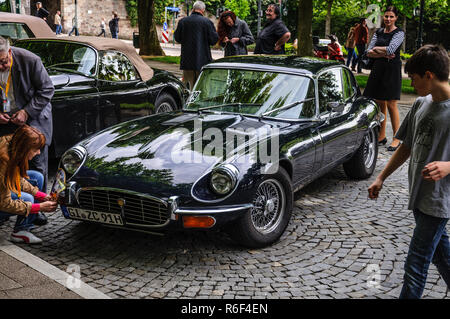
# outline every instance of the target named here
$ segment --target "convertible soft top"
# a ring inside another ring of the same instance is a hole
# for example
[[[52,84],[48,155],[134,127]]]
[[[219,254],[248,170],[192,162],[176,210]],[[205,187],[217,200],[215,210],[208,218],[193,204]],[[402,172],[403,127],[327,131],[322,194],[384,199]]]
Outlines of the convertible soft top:
[[[26,24],[33,33],[35,37],[49,37],[56,38],[56,35],[44,20],[40,18],[33,16],[21,14],[17,14],[4,12],[0,12],[0,22],[7,22],[22,23]]]
[[[40,41],[53,40],[87,44],[99,51],[112,50],[118,51],[122,53],[128,57],[135,67],[140,76],[143,81],[147,81],[153,77],[153,71],[142,59],[136,52],[135,48],[121,40],[111,38],[90,36],[63,36],[61,37],[43,38],[35,39]]]

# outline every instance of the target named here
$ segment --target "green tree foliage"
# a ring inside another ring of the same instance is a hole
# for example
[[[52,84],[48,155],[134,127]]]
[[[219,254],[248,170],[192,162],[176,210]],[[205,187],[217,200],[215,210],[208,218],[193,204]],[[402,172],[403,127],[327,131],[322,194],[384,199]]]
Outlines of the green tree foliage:
[[[250,13],[250,8],[251,6],[256,4],[256,0],[226,0],[225,3],[225,7],[230,10],[234,12],[240,19],[245,19]]]

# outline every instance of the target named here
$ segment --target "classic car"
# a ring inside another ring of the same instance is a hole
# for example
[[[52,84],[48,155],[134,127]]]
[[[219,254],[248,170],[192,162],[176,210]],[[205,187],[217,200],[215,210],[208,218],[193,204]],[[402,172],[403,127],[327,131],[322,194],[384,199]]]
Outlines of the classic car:
[[[348,68],[336,62],[312,58],[255,55],[219,59],[204,67],[183,110],[149,116],[119,124],[100,132],[77,144],[62,156],[55,185],[61,185],[52,192],[58,193],[63,215],[67,218],[107,224],[111,226],[157,233],[169,233],[173,230],[182,229],[225,230],[238,244],[249,247],[262,247],[272,244],[280,238],[288,224],[293,210],[293,192],[341,164],[350,178],[367,179],[373,172],[377,161],[378,147],[377,138],[382,114],[374,101],[362,96],[352,73]]]
[[[17,14],[4,12],[0,12],[0,36],[9,38],[14,42],[15,40],[42,37],[56,37],[55,33],[52,30],[49,26],[43,19],[33,16],[21,14]]]
[[[58,157],[66,150],[83,139],[96,132],[112,125],[145,115],[181,109],[188,94],[187,90],[181,81],[169,72],[151,69],[136,52],[132,46],[116,39],[83,36],[29,39],[16,41],[15,46],[29,50],[40,57],[55,86],[55,93],[52,99],[53,131],[53,140],[49,152],[49,156]]]

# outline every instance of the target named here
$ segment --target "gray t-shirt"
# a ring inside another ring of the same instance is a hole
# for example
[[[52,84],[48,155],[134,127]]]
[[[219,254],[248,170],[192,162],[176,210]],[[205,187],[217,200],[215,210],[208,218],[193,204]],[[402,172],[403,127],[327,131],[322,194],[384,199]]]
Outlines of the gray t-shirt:
[[[417,209],[428,215],[441,218],[450,218],[450,174],[438,181],[426,181],[422,176],[421,172],[428,163],[435,161],[450,161],[450,99],[442,102],[436,103],[432,101],[431,95],[417,99],[401,125],[396,135],[397,138],[403,141],[404,145],[411,149],[409,168],[408,174],[410,199],[408,208],[412,210]]]

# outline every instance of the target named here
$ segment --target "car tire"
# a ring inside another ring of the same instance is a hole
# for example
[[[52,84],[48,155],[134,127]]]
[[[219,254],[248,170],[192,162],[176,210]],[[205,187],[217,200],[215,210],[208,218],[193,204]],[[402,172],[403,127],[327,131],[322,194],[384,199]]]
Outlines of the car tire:
[[[351,159],[344,163],[343,166],[345,172],[348,177],[355,179],[366,179],[370,177],[374,171],[376,165],[378,153],[378,132],[377,128],[369,128],[368,132],[365,134],[361,145]]]
[[[241,245],[251,248],[259,248],[269,246],[278,240],[284,232],[291,218],[293,205],[293,198],[292,185],[289,176],[284,169],[280,167],[279,171],[275,174],[269,175],[262,180],[258,187],[252,202],[255,207],[249,210],[228,228],[228,233],[235,242]],[[267,200],[267,195],[273,196]]]
[[[171,94],[167,93],[161,93],[158,97],[155,103],[155,113],[163,113],[175,111],[178,107],[176,102],[174,98]]]

